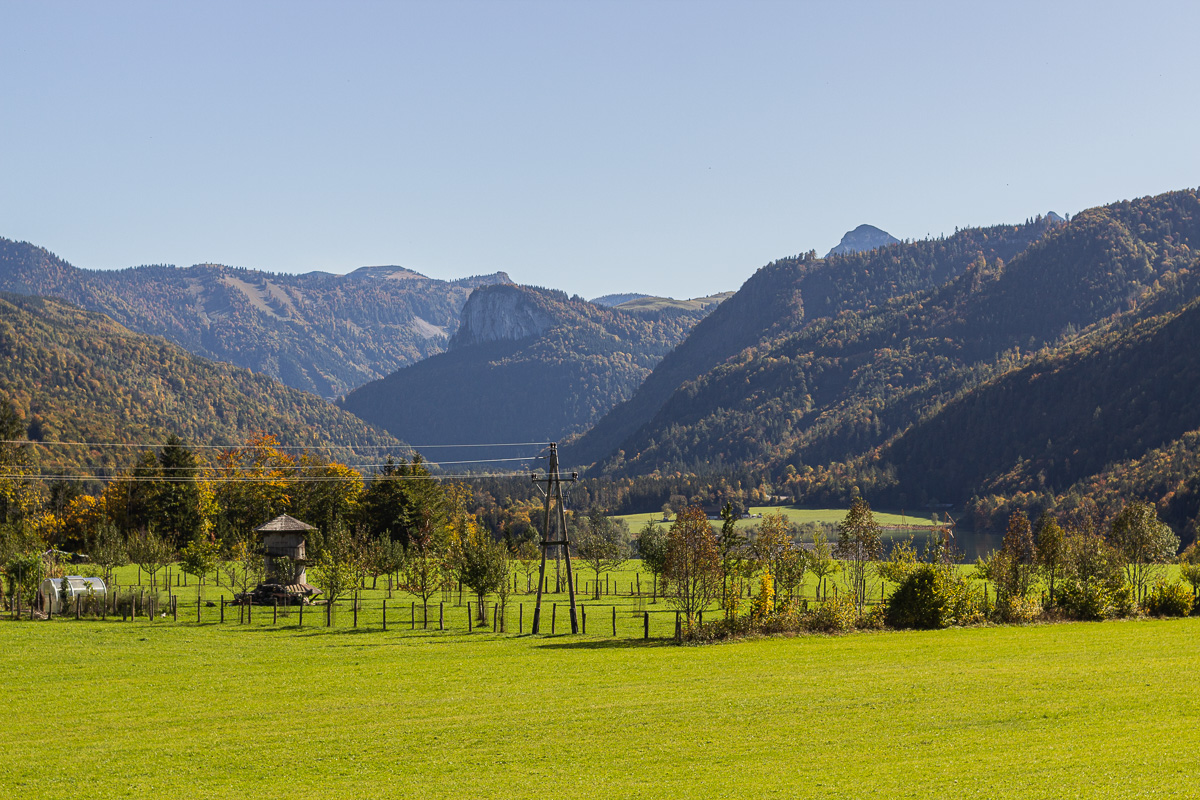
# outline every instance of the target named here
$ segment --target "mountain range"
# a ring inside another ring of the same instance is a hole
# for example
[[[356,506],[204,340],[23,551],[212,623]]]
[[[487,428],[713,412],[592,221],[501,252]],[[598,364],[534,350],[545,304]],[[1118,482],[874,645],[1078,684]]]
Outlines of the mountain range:
[[[555,440],[587,429],[597,419],[633,393],[658,362],[684,338],[708,306],[626,309],[623,305],[604,307],[553,290],[511,285],[494,285],[475,290],[461,312],[461,324],[446,350],[351,392],[342,403],[343,408],[405,440],[487,443]]]
[[[295,383],[348,388],[340,408],[279,394],[258,400],[246,390],[233,405],[272,403],[284,419],[242,419],[237,426],[335,426],[342,439],[494,443],[561,440],[564,466],[583,469],[591,483],[579,490],[618,511],[646,510],[679,493],[696,498],[736,483],[740,491],[817,505],[845,503],[857,495],[898,507],[951,503],[986,528],[1012,509],[1066,508],[1102,515],[1130,497],[1152,498],[1179,529],[1192,529],[1200,509],[1200,419],[1190,400],[1200,388],[1200,203],[1193,189],[1090,208],[1068,219],[1050,213],[1018,224],[964,229],[938,239],[899,241],[857,228],[825,259],[810,251],[759,268],[735,293],[683,301],[639,295],[608,296],[591,303],[552,289],[513,285],[504,275],[441,283],[392,266],[343,275],[276,276],[221,267],[140,268],[110,275],[84,274],[33,246],[0,241],[0,270],[5,286],[69,295],[164,329],[202,350],[278,368],[286,350]],[[155,338],[134,348],[138,358],[198,374],[183,353]],[[5,389],[34,417],[36,393],[17,371]],[[49,349],[25,348],[21,368],[33,374],[57,362]],[[239,347],[214,347],[214,331],[262,333]],[[55,301],[30,301],[62,321],[80,312]],[[158,393],[140,388],[123,410],[163,402]],[[202,405],[188,408],[187,419],[230,415]],[[70,392],[56,396],[55,419],[69,418]],[[76,390],[117,379],[109,372],[74,384]],[[336,384],[321,358],[345,363]],[[416,339],[379,343],[377,338],[403,331]],[[369,360],[386,349],[398,368]],[[74,379],[60,369],[50,383],[65,387]],[[11,314],[34,312],[10,296]],[[233,435],[195,428],[195,436]],[[391,311],[368,304],[396,300]]]
[[[471,291],[478,286],[511,282],[504,272],[452,281],[435,280],[399,266],[365,267],[344,275],[317,272],[295,275],[208,264],[189,267],[145,266],[119,270],[88,270],[74,267],[43,248],[0,238],[0,291],[55,297],[106,315],[131,330],[164,337],[195,354],[245,367],[269,375],[290,386],[331,398],[442,350],[458,326],[458,313]]]

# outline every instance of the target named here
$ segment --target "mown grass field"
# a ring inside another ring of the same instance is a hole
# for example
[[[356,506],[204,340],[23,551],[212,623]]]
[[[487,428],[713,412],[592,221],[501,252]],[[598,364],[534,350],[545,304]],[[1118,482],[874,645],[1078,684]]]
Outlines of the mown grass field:
[[[0,622],[0,685],[6,712],[0,730],[0,786],[5,796],[184,797],[241,798],[255,796],[446,798],[507,797],[1174,797],[1191,795],[1200,768],[1191,753],[1200,707],[1190,679],[1200,667],[1200,619],[1168,620],[768,639],[693,648],[594,635],[554,637],[395,631],[98,621]]]

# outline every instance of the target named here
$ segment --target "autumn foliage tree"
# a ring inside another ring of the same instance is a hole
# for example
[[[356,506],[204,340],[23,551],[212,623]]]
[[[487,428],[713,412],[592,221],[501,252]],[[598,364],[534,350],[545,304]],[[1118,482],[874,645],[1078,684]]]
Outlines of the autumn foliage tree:
[[[720,595],[721,585],[720,555],[715,535],[703,509],[698,506],[690,506],[677,513],[675,521],[668,532],[664,576],[668,588],[665,593],[674,607],[684,613],[688,631],[693,628],[698,613]]]

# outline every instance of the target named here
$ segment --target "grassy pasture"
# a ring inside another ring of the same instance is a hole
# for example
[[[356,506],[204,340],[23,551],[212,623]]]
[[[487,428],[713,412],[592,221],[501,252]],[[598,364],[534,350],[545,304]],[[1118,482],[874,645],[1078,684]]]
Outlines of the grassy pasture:
[[[1200,770],[1190,752],[1200,704],[1187,679],[1200,667],[1200,618],[771,639],[698,648],[612,639],[603,635],[538,637],[508,635],[196,624],[0,621],[0,687],[7,711],[0,729],[0,784],[5,796],[149,797],[239,798],[262,795],[421,798],[526,797],[1168,797],[1188,795]]]
[[[801,524],[811,522],[835,524],[841,522],[845,517],[848,509],[808,509],[791,506],[768,506],[749,508],[751,515],[759,515],[783,513],[791,523]],[[881,525],[899,525],[903,524],[932,525],[933,521],[927,512],[908,513],[873,511],[874,520]],[[617,517],[626,521],[632,531],[636,532],[649,521],[659,524],[663,522],[661,512],[644,513],[621,515]],[[741,530],[760,524],[762,520],[758,518],[740,520],[737,524]],[[885,531],[885,536],[902,535],[898,532]]]

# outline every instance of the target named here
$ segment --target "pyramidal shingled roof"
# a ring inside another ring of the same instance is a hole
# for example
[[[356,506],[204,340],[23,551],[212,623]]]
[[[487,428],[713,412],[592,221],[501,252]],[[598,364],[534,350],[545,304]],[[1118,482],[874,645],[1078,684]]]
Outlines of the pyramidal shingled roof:
[[[312,530],[315,528],[286,514],[283,514],[255,529],[259,533],[284,532],[298,532]]]

